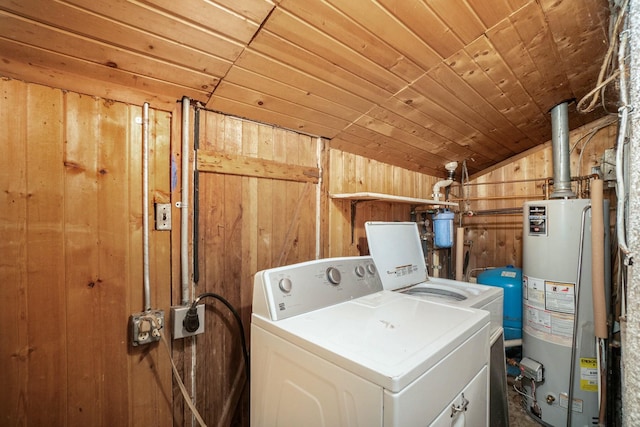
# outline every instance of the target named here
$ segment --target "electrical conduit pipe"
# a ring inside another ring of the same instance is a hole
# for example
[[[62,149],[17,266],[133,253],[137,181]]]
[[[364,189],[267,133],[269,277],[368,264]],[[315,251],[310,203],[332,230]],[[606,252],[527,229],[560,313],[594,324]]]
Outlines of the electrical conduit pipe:
[[[188,237],[189,225],[188,211],[189,191],[189,116],[190,99],[187,97],[182,97],[182,143],[181,152],[182,160],[181,164],[182,174],[181,184],[182,184],[180,208],[181,210],[181,230],[180,234],[181,238],[180,249],[181,281],[181,303],[185,306],[189,304],[189,272],[188,251],[189,235]]]

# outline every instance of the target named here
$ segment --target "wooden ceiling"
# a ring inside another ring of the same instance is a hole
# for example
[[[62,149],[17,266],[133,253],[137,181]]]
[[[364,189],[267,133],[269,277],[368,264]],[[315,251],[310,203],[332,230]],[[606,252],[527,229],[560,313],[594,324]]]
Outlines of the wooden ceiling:
[[[211,109],[328,138],[333,147],[436,176],[445,176],[445,162],[466,160],[471,175],[550,139],[551,128],[548,110],[563,100],[581,98],[594,88],[608,44],[609,10],[606,0],[139,0],[0,0],[0,75],[122,101],[140,103],[147,101],[157,108],[172,109],[184,95]],[[606,114],[601,106],[587,116],[577,113],[572,103],[569,125],[574,128]]]

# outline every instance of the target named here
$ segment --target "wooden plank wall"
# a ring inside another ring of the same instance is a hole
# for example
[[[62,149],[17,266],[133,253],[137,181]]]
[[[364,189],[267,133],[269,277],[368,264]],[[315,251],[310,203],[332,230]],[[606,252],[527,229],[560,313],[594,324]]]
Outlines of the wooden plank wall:
[[[458,184],[453,191],[461,198],[469,198],[468,203],[461,201],[461,209],[475,211],[514,208],[521,208],[526,200],[540,200],[544,198],[545,178],[553,177],[553,166],[551,142],[550,141],[498,165],[486,173],[471,180],[464,193]],[[512,215],[483,215],[471,217],[465,216],[462,223],[465,229],[465,240],[472,245],[466,249],[470,252],[469,269],[476,268],[511,265],[522,267],[522,213]],[[576,147],[571,151],[570,160],[571,177],[590,175],[592,167],[601,165],[602,157],[605,149],[615,148],[617,125],[609,118],[604,118],[584,126],[570,133],[570,147]],[[605,186],[605,197],[615,201],[615,191]],[[616,209],[613,202],[611,208]]]
[[[443,176],[438,178],[426,175],[331,148],[329,152],[329,170],[325,177],[328,182],[329,194],[364,192],[371,192],[426,199],[430,199],[434,184],[445,176],[446,172],[443,164]],[[408,204],[374,201],[358,202],[355,213],[355,225],[352,239],[351,220],[351,202],[347,200],[330,199],[328,203],[328,232],[329,237],[328,256],[340,256],[363,255],[368,253],[364,223],[371,220],[386,221],[410,221],[413,206]]]
[[[316,225],[318,178],[318,139],[271,126],[200,110],[198,165],[199,186],[198,259],[199,280],[195,287],[195,294],[214,292],[226,299],[237,309],[243,321],[248,343],[254,274],[259,270],[316,258]],[[243,389],[244,371],[237,325],[228,309],[215,299],[206,299],[206,333],[197,338],[196,361],[196,383],[197,405],[209,426],[248,425],[248,386]],[[225,159],[222,166],[218,161],[221,157]]]
[[[110,426],[145,425],[171,426],[171,371],[167,352],[157,345],[133,348],[128,341],[128,320],[131,313],[143,311],[142,248],[142,128],[136,121],[142,108],[3,78],[0,82],[0,147],[0,205],[0,364],[2,368],[0,394],[0,425]],[[170,113],[151,110],[151,132],[150,187],[152,191],[169,196]],[[152,232],[150,239],[150,268],[153,307],[168,310],[170,303],[170,236],[168,232]]]

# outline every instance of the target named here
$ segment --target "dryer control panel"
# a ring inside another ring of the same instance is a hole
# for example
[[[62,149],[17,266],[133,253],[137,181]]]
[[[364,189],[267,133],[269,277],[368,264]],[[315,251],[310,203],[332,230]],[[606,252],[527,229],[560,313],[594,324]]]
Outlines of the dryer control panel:
[[[371,257],[347,257],[320,259],[266,270],[256,273],[254,280],[253,313],[272,320],[280,320],[304,313],[330,306],[379,291],[383,289],[379,275]]]

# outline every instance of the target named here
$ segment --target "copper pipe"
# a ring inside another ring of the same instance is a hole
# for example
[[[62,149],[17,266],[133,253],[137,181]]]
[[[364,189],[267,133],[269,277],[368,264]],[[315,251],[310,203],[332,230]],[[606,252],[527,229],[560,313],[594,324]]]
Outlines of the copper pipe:
[[[515,180],[496,181],[488,182],[465,183],[463,186],[470,186],[485,185],[498,184],[521,183],[530,182],[543,181],[552,180],[552,178],[548,177],[546,178],[535,178]]]
[[[464,201],[474,201],[495,200],[518,199],[526,199],[545,198],[545,195],[515,195],[511,196],[488,196],[484,197],[464,198],[450,198],[449,201],[457,202]]]

